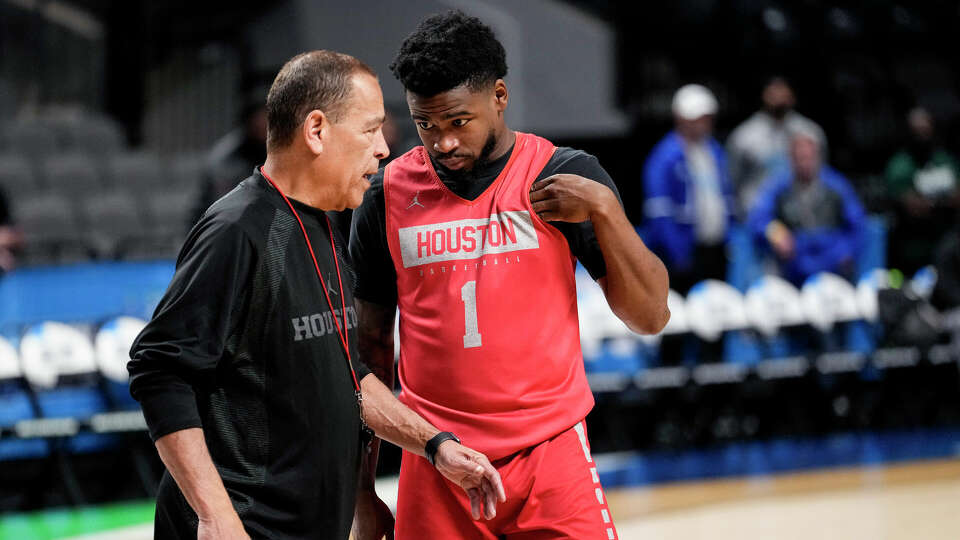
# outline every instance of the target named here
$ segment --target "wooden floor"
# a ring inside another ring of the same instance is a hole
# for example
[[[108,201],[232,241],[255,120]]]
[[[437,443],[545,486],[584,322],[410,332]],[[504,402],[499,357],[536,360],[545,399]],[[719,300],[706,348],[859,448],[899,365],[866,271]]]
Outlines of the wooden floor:
[[[611,490],[608,494],[610,508],[622,539],[745,540],[761,539],[804,540],[820,539],[923,540],[960,540],[960,460],[926,462],[879,468],[839,469],[763,478],[677,484],[630,490]]]
[[[758,478],[682,483],[649,488],[608,491],[608,501],[622,540],[811,540],[830,539],[853,540],[960,540],[960,460],[922,462],[886,467],[840,469]],[[152,537],[152,525],[147,525],[80,537],[75,540],[147,540]],[[395,478],[378,481],[378,491],[385,500],[393,502],[396,488]]]

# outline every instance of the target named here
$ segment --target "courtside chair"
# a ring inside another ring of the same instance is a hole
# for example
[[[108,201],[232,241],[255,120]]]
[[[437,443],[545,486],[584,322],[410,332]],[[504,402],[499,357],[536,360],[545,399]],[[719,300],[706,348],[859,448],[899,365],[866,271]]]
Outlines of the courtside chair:
[[[20,351],[24,373],[35,393],[40,414],[43,418],[66,418],[87,419],[96,414],[108,411],[109,407],[107,400],[99,385],[99,370],[92,341],[85,329],[58,322],[47,321],[27,328],[21,340]],[[65,439],[63,449],[70,453],[86,453],[99,451],[113,446],[116,441],[116,436],[91,433],[79,433]]]
[[[143,242],[146,236],[146,229],[141,212],[133,195],[126,189],[115,189],[110,191],[92,194],[80,200],[79,208],[88,241],[93,245],[100,258],[107,259],[120,259],[128,250]]]
[[[98,116],[84,116],[70,123],[64,131],[66,145],[73,150],[101,159],[119,153],[124,152],[127,146],[125,139],[119,126],[111,119]]]
[[[60,153],[62,149],[62,145],[57,133],[52,127],[38,120],[25,120],[5,125],[3,129],[3,136],[6,141],[5,146],[12,152],[28,156],[31,160],[41,160]]]
[[[18,353],[13,344],[5,338],[0,337],[0,429],[15,431],[18,422],[35,418],[36,412],[25,383]],[[14,438],[5,436],[0,441],[0,461],[6,461],[41,458],[49,454],[48,442],[41,438],[28,439]]]
[[[111,319],[104,323],[97,332],[94,341],[96,360],[100,372],[104,377],[106,393],[112,410],[139,410],[139,404],[131,396],[129,390],[129,377],[126,366],[129,359],[129,351],[135,339],[146,325],[146,321],[137,318],[124,316]]]
[[[69,198],[61,193],[50,192],[21,197],[14,200],[14,213],[16,221],[25,238],[25,264],[49,264],[55,262],[71,262],[89,259],[89,250],[80,233],[79,223],[74,209]]]
[[[27,157],[21,154],[5,153],[0,155],[0,186],[4,191],[9,202],[15,203],[17,198],[36,193],[42,189],[42,184],[39,178]]]
[[[139,191],[152,190],[162,184],[161,163],[157,155],[151,152],[127,152],[115,155],[109,159],[107,176],[109,184],[117,188]]]
[[[43,160],[42,167],[45,184],[49,190],[73,197],[86,195],[100,191],[104,188],[100,166],[96,160],[83,153],[70,153],[59,155],[52,155]]]

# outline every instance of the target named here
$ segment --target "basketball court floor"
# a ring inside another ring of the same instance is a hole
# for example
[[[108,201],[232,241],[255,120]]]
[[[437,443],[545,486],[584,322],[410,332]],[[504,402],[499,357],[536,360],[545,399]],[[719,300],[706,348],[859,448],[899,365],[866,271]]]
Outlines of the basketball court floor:
[[[796,473],[668,483],[638,488],[609,489],[608,500],[622,539],[635,540],[758,540],[762,539],[795,540],[833,539],[854,540],[954,540],[960,538],[960,459],[935,459],[875,466],[820,469]],[[145,503],[140,522],[81,534],[74,532],[57,533],[57,524],[72,520],[77,528],[93,517],[92,510],[81,510],[86,515],[51,517],[44,533],[41,528],[17,529],[9,517],[0,520],[0,538],[26,540],[33,538],[68,538],[76,540],[139,540],[152,538],[152,528],[147,519],[153,515],[149,503]],[[378,487],[389,505],[395,498],[396,480],[384,479]],[[127,505],[124,512],[133,512]]]
[[[855,540],[954,540],[960,538],[960,459],[910,463],[881,467],[835,469],[765,477],[682,483],[639,489],[623,489],[608,493],[609,503],[622,539],[744,540],[765,539],[792,540],[832,539]]]

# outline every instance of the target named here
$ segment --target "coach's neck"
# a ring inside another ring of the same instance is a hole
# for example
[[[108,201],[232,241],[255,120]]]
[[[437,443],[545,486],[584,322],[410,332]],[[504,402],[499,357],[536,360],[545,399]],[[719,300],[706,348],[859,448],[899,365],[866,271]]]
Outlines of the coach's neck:
[[[277,150],[269,151],[262,167],[263,171],[287,197],[312,207],[323,210],[335,210],[333,190],[323,181],[322,168],[322,156],[315,153],[306,148],[297,148],[299,141],[295,140],[289,146]]]

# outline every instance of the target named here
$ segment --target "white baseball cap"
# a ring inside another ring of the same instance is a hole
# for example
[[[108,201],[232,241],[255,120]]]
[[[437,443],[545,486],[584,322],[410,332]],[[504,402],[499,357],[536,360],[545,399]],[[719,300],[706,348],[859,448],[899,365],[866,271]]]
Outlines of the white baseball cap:
[[[718,103],[713,93],[707,88],[698,84],[689,84],[680,88],[675,94],[672,103],[672,112],[677,116],[686,120],[694,120],[706,115],[712,115],[717,113],[718,107]]]

